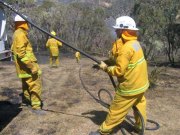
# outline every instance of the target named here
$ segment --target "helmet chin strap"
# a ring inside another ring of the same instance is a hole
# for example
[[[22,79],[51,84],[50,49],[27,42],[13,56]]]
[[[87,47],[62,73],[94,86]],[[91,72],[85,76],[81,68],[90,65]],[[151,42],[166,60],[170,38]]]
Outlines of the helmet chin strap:
[[[125,41],[122,36],[123,30],[124,29],[119,29],[117,34],[117,38],[121,39],[119,38],[121,38],[123,43],[125,43]]]

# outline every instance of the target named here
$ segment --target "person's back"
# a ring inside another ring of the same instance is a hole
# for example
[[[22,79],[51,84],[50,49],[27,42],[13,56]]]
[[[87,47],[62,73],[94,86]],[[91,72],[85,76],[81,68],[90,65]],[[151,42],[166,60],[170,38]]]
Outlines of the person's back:
[[[60,44],[59,41],[55,40],[57,39],[51,38],[49,39],[48,39],[47,43],[47,47],[49,47],[51,55],[54,56],[59,56],[59,46],[62,46],[58,44]]]
[[[49,38],[46,44],[46,47],[49,48],[50,54],[50,66],[53,66],[55,60],[55,66],[57,67],[59,64],[59,57],[58,59],[59,55],[59,47],[63,46],[61,45],[63,44],[59,41],[53,38]],[[56,33],[53,31],[50,33],[55,36],[56,36]]]
[[[128,40],[123,46],[120,52],[119,53],[119,58],[117,58],[117,64],[124,65],[122,66],[127,67],[127,69],[123,69],[125,68],[121,67],[121,74],[115,73],[113,73],[117,75],[115,76],[118,76],[119,86],[118,88],[121,95],[131,96],[134,95],[144,92],[149,86],[147,68],[147,64],[145,59],[144,58],[143,50],[142,49],[138,41],[136,40]],[[119,71],[115,71],[113,72],[117,72]],[[123,77],[122,75],[123,73]],[[127,64],[129,65],[126,65]]]

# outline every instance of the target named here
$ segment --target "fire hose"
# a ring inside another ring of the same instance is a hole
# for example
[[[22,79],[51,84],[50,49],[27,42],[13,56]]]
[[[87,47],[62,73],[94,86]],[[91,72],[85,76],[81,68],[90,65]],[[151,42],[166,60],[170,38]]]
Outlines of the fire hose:
[[[51,37],[59,41],[60,41],[66,46],[74,50],[79,52],[83,55],[97,63],[100,64],[100,61],[91,56],[83,51],[70,45],[63,40],[55,36],[43,29],[38,26],[34,23],[28,18],[13,7],[9,4],[1,0],[0,0],[0,4],[1,4],[6,7],[10,10],[19,15],[20,16],[30,24],[37,29]],[[101,90],[101,92],[100,90],[98,94],[99,98],[99,99],[94,98],[95,100],[100,102],[101,104],[107,108],[108,106],[109,108],[109,104],[103,102],[100,97],[100,93],[103,91],[105,91],[110,95],[112,95],[106,90]],[[111,79],[112,84],[114,87],[115,88],[116,86],[115,82],[112,76],[109,75],[110,81]],[[154,130],[159,128],[159,124],[153,121],[150,122],[157,124],[156,125],[157,127],[152,130]],[[139,112],[136,107],[133,107],[134,111],[135,111]],[[143,131],[141,135],[143,135],[144,131]],[[143,124],[143,120],[142,118],[142,122]],[[112,99],[112,96],[110,96],[111,97]]]

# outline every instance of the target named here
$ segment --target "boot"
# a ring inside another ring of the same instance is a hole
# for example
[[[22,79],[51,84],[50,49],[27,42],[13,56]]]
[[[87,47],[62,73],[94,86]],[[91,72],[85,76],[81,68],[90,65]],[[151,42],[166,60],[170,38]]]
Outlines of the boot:
[[[21,106],[24,106],[31,107],[31,103],[30,100],[26,99],[23,95],[22,99]]]
[[[37,115],[45,115],[46,113],[46,111],[42,109],[43,107],[43,102],[41,100],[41,105],[39,106],[32,106],[32,108],[31,112]]]
[[[136,125],[134,127],[134,132],[138,134],[139,134],[144,130],[142,128]]]

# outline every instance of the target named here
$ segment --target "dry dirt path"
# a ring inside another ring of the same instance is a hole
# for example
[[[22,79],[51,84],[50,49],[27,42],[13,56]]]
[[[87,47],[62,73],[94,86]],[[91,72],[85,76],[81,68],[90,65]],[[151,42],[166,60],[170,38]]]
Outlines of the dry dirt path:
[[[43,87],[43,91],[42,98],[44,102],[44,109],[46,109],[46,115],[39,116],[32,113],[29,107],[25,107],[21,108],[18,103],[20,99],[19,95],[21,92],[21,82],[17,79],[14,66],[11,62],[0,62],[0,129],[1,130],[0,135],[88,135],[89,132],[96,130],[105,118],[107,109],[103,107],[92,98],[84,89],[79,77],[79,64],[76,63],[75,59],[62,57],[60,68],[50,68],[47,63],[40,63],[43,73],[42,77]],[[159,130],[155,131],[146,131],[144,135],[179,135],[180,131],[180,112],[180,69],[166,68],[166,72],[162,73],[156,87],[147,91],[146,95],[147,99],[147,110],[148,118],[157,121],[161,126]],[[101,71],[97,72],[91,69],[92,61],[84,58],[80,61],[82,66],[81,73],[81,78],[88,89],[93,95],[97,97],[97,93],[99,89],[104,88],[109,89],[113,95],[113,88],[107,75]],[[115,135],[122,134],[119,130]]]

